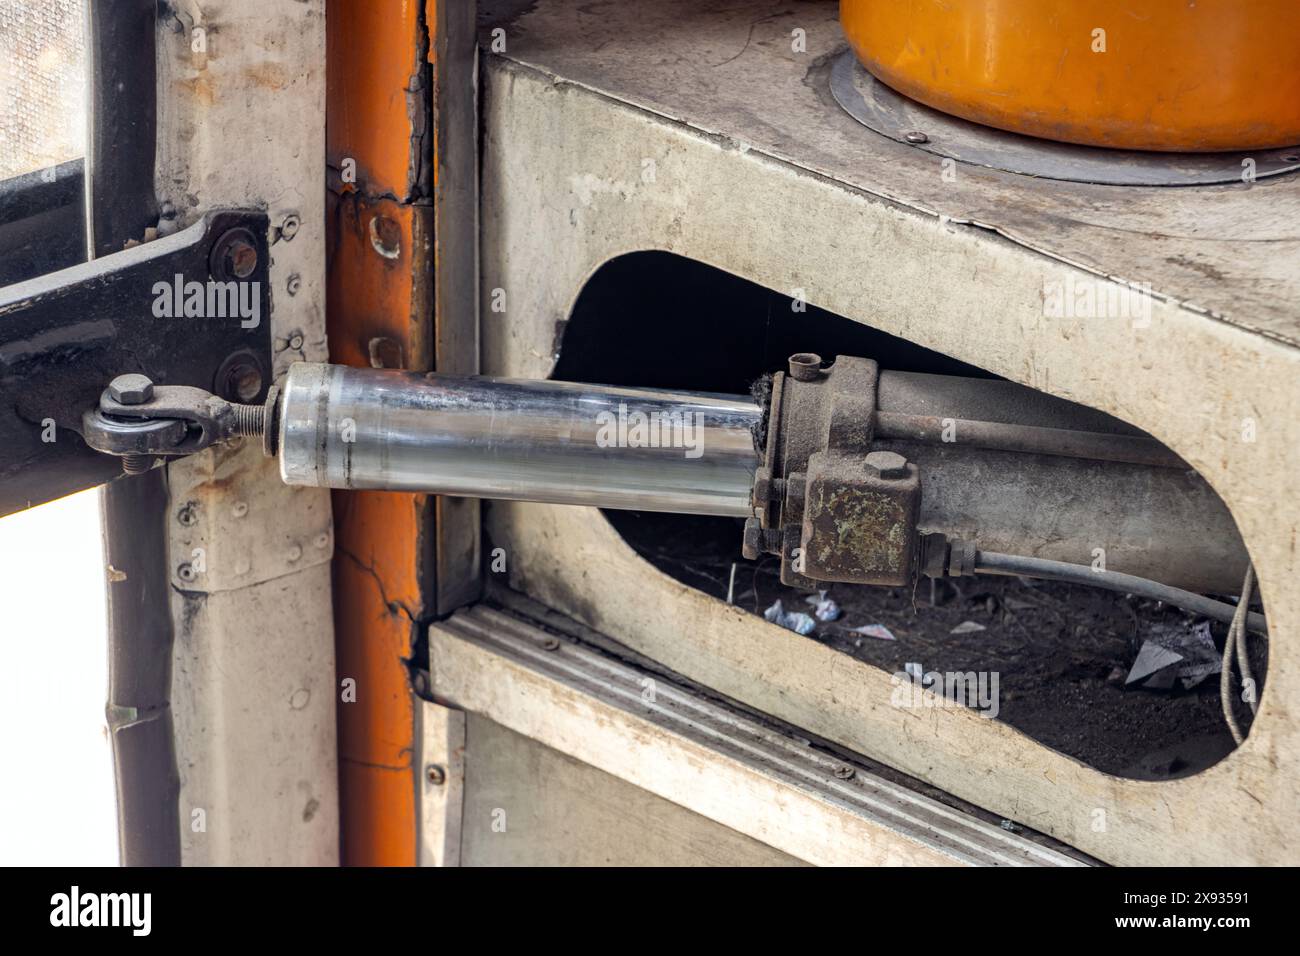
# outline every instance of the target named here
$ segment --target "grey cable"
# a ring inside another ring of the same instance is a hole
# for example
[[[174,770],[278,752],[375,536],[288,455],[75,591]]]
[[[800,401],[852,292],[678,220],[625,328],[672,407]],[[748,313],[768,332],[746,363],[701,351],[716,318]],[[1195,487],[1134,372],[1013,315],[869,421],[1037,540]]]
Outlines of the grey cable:
[[[1234,712],[1232,700],[1231,673],[1234,658],[1240,650],[1244,649],[1244,639],[1239,644],[1239,632],[1243,631],[1243,618],[1248,604],[1250,587],[1253,583],[1253,566],[1248,568],[1242,595],[1227,634],[1221,662],[1220,683],[1220,703],[1227,725],[1236,745],[1240,746],[1244,742],[1244,738]],[[1250,668],[1247,662],[1243,671],[1243,682]]]
[[[1247,651],[1246,628],[1239,625],[1237,629],[1236,642],[1239,669],[1242,673],[1243,685],[1250,686],[1251,694],[1247,699],[1253,713],[1257,713],[1258,703],[1255,682],[1250,667]],[[1255,577],[1253,569],[1253,565],[1249,565],[1242,589],[1241,603],[1248,605],[1255,586]]]
[[[1097,571],[1088,566],[1031,557],[984,551],[977,551],[974,568],[976,572],[1041,578],[1098,587],[1137,595],[1170,604],[1225,623],[1231,623],[1239,608],[1245,608],[1249,599],[1244,595],[1237,607],[1148,579],[1112,571]],[[1267,634],[1265,615],[1248,611],[1245,626],[1253,632]]]

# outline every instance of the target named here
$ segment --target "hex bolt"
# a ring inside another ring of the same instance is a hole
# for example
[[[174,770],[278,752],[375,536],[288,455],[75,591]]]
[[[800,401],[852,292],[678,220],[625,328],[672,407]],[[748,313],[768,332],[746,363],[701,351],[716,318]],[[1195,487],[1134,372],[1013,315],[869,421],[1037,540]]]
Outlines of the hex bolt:
[[[425,773],[426,779],[431,785],[440,786],[444,784],[446,780],[446,771],[442,766],[434,764],[430,764],[426,766]]]
[[[821,368],[822,360],[819,354],[813,353],[797,353],[789,357],[788,364],[788,375],[797,381],[806,382],[815,380],[821,377],[823,373]]]
[[[872,451],[864,458],[864,465],[869,473],[885,480],[903,479],[908,477],[908,463],[905,457],[895,452],[887,451]]]
[[[153,383],[146,375],[135,373],[118,375],[111,381],[108,387],[109,394],[112,399],[122,405],[138,405],[145,404],[153,398]]]

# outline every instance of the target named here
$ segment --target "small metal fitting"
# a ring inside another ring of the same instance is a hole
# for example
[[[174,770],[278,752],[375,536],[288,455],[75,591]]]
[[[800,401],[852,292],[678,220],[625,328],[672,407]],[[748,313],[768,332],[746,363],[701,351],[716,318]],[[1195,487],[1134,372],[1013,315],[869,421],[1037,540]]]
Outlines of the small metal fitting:
[[[220,282],[246,279],[254,273],[258,265],[259,255],[255,238],[250,230],[241,226],[228,231],[218,238],[214,244],[209,259],[209,270],[213,279]]]
[[[820,355],[813,353],[796,353],[788,358],[788,375],[797,381],[803,382],[814,381],[821,377],[823,373],[821,368],[822,362]]]

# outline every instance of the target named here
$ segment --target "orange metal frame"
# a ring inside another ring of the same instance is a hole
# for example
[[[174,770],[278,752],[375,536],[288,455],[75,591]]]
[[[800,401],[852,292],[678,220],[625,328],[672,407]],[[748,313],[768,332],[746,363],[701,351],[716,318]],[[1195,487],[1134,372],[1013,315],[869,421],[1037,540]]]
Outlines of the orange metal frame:
[[[330,359],[338,364],[432,369],[433,275],[430,132],[431,92],[422,81],[433,48],[434,0],[384,0],[329,0],[327,11],[328,46],[327,147],[330,171],[327,304]],[[377,492],[336,492],[333,497],[336,545],[333,573],[338,677],[356,679],[356,702],[341,702],[338,708],[342,861],[348,865],[414,865],[417,845],[414,700],[406,666],[422,622],[431,612],[433,505],[428,496]]]

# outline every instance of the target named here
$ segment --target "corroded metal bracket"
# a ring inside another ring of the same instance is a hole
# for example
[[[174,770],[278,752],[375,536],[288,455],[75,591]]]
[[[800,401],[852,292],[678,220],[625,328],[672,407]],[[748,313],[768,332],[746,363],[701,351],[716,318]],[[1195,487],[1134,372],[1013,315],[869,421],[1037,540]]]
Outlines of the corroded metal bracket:
[[[744,555],[751,560],[766,552],[781,556],[781,580],[791,586],[811,588],[828,581],[894,586],[906,585],[913,576],[917,550],[917,523],[921,493],[919,469],[894,451],[872,451],[878,377],[877,363],[865,358],[842,357],[826,369],[815,353],[800,353],[790,357],[788,372],[774,376],[764,461],[756,473],[753,496],[754,516],[746,522]]]
[[[151,242],[0,290],[0,475],[0,515],[108,481],[118,474],[121,466],[83,441],[84,412],[97,407],[106,383],[123,373],[141,373],[160,386],[192,386],[217,392],[234,401],[255,402],[264,399],[270,382],[270,300],[266,213],[253,210],[211,212],[194,225]]]

